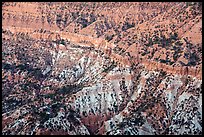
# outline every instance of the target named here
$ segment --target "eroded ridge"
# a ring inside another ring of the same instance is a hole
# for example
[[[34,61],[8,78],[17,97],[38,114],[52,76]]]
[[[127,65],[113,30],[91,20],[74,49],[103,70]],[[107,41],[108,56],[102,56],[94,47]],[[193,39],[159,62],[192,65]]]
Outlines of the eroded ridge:
[[[176,2],[160,3],[154,2],[112,3],[102,3],[98,2],[88,3],[81,2],[77,3],[23,3],[3,2],[2,24],[2,134],[7,135],[87,135],[92,134],[115,135],[157,135],[202,134],[202,42],[201,37],[202,25],[202,3],[190,2]]]

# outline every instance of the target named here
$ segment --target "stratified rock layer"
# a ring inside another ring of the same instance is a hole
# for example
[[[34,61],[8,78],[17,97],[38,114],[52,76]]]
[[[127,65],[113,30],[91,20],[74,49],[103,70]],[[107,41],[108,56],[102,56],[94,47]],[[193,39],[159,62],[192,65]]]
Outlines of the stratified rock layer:
[[[114,134],[148,135],[157,134],[202,134],[202,54],[201,26],[202,22],[202,7],[200,3],[119,3],[80,3],[3,3],[2,50],[2,134],[44,134],[53,135]]]

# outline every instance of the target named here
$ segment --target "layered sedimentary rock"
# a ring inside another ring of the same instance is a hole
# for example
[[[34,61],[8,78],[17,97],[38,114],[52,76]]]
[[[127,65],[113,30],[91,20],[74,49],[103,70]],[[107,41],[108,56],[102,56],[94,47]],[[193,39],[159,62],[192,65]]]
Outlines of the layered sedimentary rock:
[[[32,37],[38,39],[45,39],[56,40],[60,38],[61,39],[65,39],[69,41],[71,41],[78,44],[82,44],[85,46],[90,46],[102,49],[106,54],[115,60],[118,61],[124,65],[126,65],[130,66],[130,57],[124,57],[114,53],[113,50],[113,49],[116,45],[113,44],[106,41],[102,39],[96,38],[95,39],[91,37],[87,36],[80,35],[68,33],[61,33],[55,34],[37,33],[38,32],[31,34]],[[161,69],[166,72],[169,73],[181,75],[190,75],[197,78],[201,79],[202,77],[202,66],[198,66],[201,67],[201,68],[198,68],[190,66],[174,66],[166,65],[166,64],[154,61],[142,59],[137,59],[135,56],[134,63],[141,63],[149,70],[156,70]],[[10,28],[15,32],[24,32],[24,30],[20,28]],[[33,31],[31,30],[29,32],[30,33]],[[28,29],[27,32],[28,33]]]
[[[144,135],[171,134],[175,135],[182,134],[202,134],[202,50],[201,29],[202,17],[202,7],[200,3],[186,3],[182,2],[172,3],[89,3],[7,3],[3,3],[2,26],[2,134],[28,134],[68,135],[99,134],[115,135],[119,134]]]

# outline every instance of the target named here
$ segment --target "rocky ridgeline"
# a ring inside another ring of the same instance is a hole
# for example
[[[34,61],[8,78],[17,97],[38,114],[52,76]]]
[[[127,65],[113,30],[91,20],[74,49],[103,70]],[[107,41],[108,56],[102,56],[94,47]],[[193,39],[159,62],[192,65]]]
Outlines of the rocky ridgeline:
[[[70,33],[62,32],[56,33],[52,32],[48,33],[44,32],[45,33],[36,32],[35,33],[33,29],[30,30],[25,28],[11,28],[10,30],[14,29],[13,30],[14,32],[18,32],[27,33],[32,37],[36,39],[42,39],[55,40],[62,39],[67,40],[73,42],[77,44],[82,44],[85,46],[97,48],[101,49],[109,56],[114,60],[121,63],[121,64],[130,66],[132,62],[133,63],[136,63],[134,64],[141,63],[145,66],[145,68],[151,71],[155,70],[159,70],[161,69],[166,72],[168,73],[180,75],[189,75],[195,77],[199,78],[197,79],[202,79],[202,66],[197,67],[199,66],[194,67],[190,66],[191,67],[185,66],[172,66],[161,63],[154,61],[143,59],[138,59],[138,57],[136,54],[134,58],[127,57],[129,56],[124,57],[113,52],[113,49],[116,45],[113,44],[108,42],[105,40],[98,38],[93,38],[89,36],[79,35]]]
[[[157,3],[133,3],[135,4],[127,3],[111,3],[120,7],[116,13],[117,14],[129,19],[134,19],[132,12],[134,8],[139,10],[137,14],[141,16],[141,19],[152,12],[154,15],[145,21],[136,25],[136,22],[132,21],[135,25],[131,26],[130,20],[120,22],[129,24],[127,29],[120,28],[114,29],[117,33],[110,31],[118,22],[111,26],[109,22],[103,22],[109,19],[110,5],[106,3],[101,4],[97,3],[94,4],[90,3],[76,3],[74,4],[70,3],[64,6],[59,3],[55,5],[55,4],[44,3],[43,5],[39,4],[22,3],[22,4],[17,3],[11,6],[4,4],[3,8],[3,26],[15,26],[16,30],[20,29],[24,32],[34,31],[32,35],[37,38],[53,39],[58,39],[63,38],[77,42],[86,41],[90,42],[94,45],[102,45],[101,48],[105,45],[110,48],[117,46],[125,50],[130,47],[133,47],[139,42],[140,47],[137,52],[139,57],[146,64],[150,63],[151,68],[146,67],[154,71],[162,65],[165,66],[164,70],[170,73],[183,75],[184,74],[191,75],[200,79],[202,72],[202,65],[200,64],[202,55],[200,48],[202,43],[198,26],[202,18],[201,14],[200,3],[172,3],[168,4],[164,3],[163,4]],[[78,33],[68,30],[61,30],[58,24],[58,21],[62,23],[71,20],[71,23],[67,23],[68,27],[77,28],[76,26],[71,26],[72,23],[87,25],[81,28],[86,33],[76,32]],[[104,8],[99,15],[93,9],[104,5]],[[98,26],[102,26],[108,30],[104,31],[97,27],[89,27],[96,23],[99,22]],[[99,36],[92,35],[90,31],[95,31],[106,37],[95,38]],[[164,51],[159,53],[156,51],[161,45]],[[127,59],[121,58],[120,61],[128,63]],[[140,9],[147,9],[148,13],[143,13]],[[45,14],[53,14],[52,20],[49,21],[50,16]],[[179,21],[184,19],[185,13],[187,16],[185,22]],[[172,22],[164,22],[164,17],[168,20],[172,20]],[[194,34],[187,34],[188,28],[190,33],[195,32]],[[76,16],[75,14],[76,10],[80,12]],[[158,43],[158,48],[154,48],[156,43]],[[114,36],[105,35],[107,32]],[[169,45],[165,44],[165,41],[170,42]],[[153,40],[157,39],[161,44]],[[87,10],[88,19],[85,13]],[[29,6],[29,11],[25,8]],[[38,31],[34,29],[38,26]],[[200,40],[192,43],[196,39]],[[161,55],[156,57],[156,53]],[[21,15],[17,13],[21,11]],[[152,28],[147,27],[152,25]],[[90,24],[87,20],[91,21]],[[135,59],[138,61],[134,54]],[[126,11],[126,14],[122,13]],[[199,44],[198,46],[193,44]],[[119,59],[119,56],[115,57]],[[83,5],[84,8],[80,7]],[[164,29],[167,28],[167,31]],[[193,36],[186,36],[191,35]]]

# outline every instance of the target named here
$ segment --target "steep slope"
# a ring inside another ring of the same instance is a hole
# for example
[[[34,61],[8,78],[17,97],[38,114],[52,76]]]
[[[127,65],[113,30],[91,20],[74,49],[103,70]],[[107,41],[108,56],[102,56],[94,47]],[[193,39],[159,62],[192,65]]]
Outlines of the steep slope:
[[[103,3],[98,2],[54,3],[23,3],[3,2],[2,27],[2,134],[7,135],[76,135],[100,134],[107,135],[155,135],[202,134],[202,50],[201,32],[202,18],[200,3],[173,2],[169,3],[146,2],[142,3],[117,2]]]

